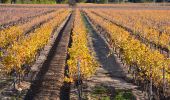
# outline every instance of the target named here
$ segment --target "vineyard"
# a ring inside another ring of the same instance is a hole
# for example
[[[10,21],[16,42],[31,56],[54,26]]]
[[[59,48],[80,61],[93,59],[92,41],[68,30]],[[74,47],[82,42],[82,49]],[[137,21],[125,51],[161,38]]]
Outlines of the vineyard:
[[[170,100],[170,6],[166,5],[142,4],[138,3],[136,4],[78,4],[74,7],[63,4],[51,5],[33,5],[29,4],[17,5],[18,4],[12,5],[6,4],[0,5],[0,86],[0,99],[5,100],[71,100]]]

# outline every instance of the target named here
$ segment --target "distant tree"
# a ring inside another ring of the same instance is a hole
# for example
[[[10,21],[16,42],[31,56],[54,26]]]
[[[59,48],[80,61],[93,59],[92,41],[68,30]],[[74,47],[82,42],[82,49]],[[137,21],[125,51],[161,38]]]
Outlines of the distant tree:
[[[61,3],[61,0],[56,0],[56,3]]]
[[[11,4],[16,4],[16,0],[11,0]]]
[[[4,3],[8,2],[8,0],[0,0],[0,3]]]
[[[70,0],[68,1],[70,6],[75,6],[76,5],[76,1],[74,0]]]

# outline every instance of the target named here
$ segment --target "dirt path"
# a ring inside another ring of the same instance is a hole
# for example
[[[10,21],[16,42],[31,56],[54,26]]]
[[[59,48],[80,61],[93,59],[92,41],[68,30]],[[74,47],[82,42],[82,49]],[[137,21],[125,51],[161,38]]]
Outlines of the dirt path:
[[[71,15],[70,19],[69,20],[65,25],[66,25],[61,31],[58,36],[53,46],[48,55],[47,59],[43,65],[37,76],[36,80],[32,83],[31,88],[28,93],[25,99],[26,100],[59,100],[61,95],[63,84],[65,64],[65,62],[67,58],[67,49],[70,39],[70,35],[72,27],[72,24],[74,19],[74,15]]]
[[[124,75],[126,75],[123,70],[123,67],[118,59],[116,59],[116,55],[114,55],[114,54],[108,57],[107,56],[109,53],[109,48],[104,39],[97,33],[96,32],[89,23],[86,23],[89,30],[89,36],[91,37],[92,41],[91,40],[93,49],[96,53],[96,57],[100,63],[101,65],[101,67],[97,69],[97,70],[96,74],[89,79],[88,78],[87,85],[90,89],[91,88],[97,85],[101,85],[102,84],[108,87],[112,87],[116,89],[132,90],[133,95],[135,96],[137,100],[146,100],[144,93],[138,89],[138,86],[131,84],[133,83],[128,83],[128,82],[124,80],[126,76]]]

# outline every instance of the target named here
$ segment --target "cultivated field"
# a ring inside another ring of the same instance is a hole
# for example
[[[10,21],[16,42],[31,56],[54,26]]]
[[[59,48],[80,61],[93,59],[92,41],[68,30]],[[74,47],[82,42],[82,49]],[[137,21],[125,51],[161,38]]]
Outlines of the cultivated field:
[[[3,100],[16,100],[20,99],[31,100],[76,100],[80,99],[87,100],[170,100],[170,16],[170,7],[168,3],[164,4],[156,4],[146,3],[142,4],[138,3],[136,4],[77,4],[74,8],[64,4],[59,5],[8,5],[10,4],[0,5],[0,86],[0,98]]]

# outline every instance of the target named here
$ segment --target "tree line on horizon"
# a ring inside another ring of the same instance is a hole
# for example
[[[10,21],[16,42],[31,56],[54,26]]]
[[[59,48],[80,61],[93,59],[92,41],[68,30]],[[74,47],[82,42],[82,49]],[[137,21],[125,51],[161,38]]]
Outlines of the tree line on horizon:
[[[59,4],[63,3],[63,4],[71,2],[73,2],[73,0],[4,0],[0,0],[0,3],[4,3],[19,4]],[[74,0],[76,3],[116,3],[127,2],[138,3],[153,2],[154,2],[154,0]],[[170,0],[155,0],[156,3],[157,2],[170,2]]]

